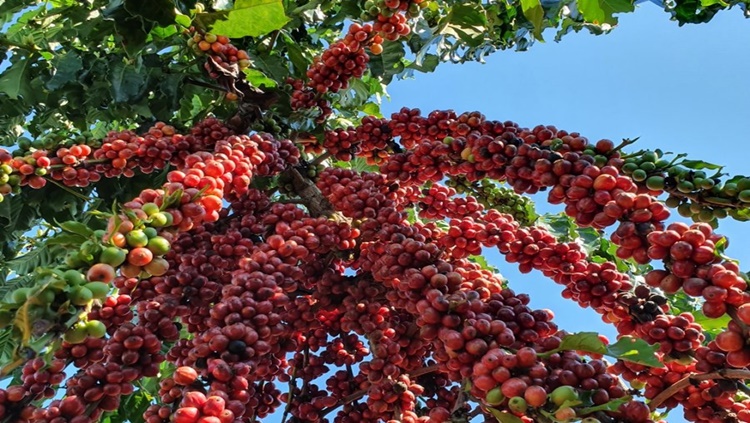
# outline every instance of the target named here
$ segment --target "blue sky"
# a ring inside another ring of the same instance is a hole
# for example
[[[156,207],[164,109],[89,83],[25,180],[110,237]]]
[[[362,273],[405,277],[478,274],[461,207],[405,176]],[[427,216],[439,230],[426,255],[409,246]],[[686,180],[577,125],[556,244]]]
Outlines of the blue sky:
[[[592,141],[607,137],[618,143],[620,139],[641,137],[635,148],[658,148],[726,166],[725,172],[750,175],[747,121],[750,111],[750,24],[739,9],[719,13],[709,24],[678,27],[659,6],[643,2],[634,13],[620,16],[620,25],[609,35],[593,36],[583,32],[566,36],[560,43],[537,43],[527,52],[499,52],[487,58],[487,64],[440,65],[433,74],[417,74],[415,79],[395,82],[388,89],[391,99],[383,104],[384,116],[404,106],[421,108],[425,112],[436,109],[453,109],[458,112],[479,110],[490,119],[515,121],[529,128],[541,123],[580,132]],[[570,331],[597,330],[614,338],[615,331],[602,323],[597,314],[560,299],[561,288],[538,273],[521,275],[494,251],[488,255],[516,290],[530,293],[533,307],[554,309],[559,326]],[[724,220],[717,232],[730,236],[728,255],[746,264],[750,258],[750,224]],[[561,207],[537,202],[538,209],[545,212],[561,212]],[[669,422],[684,422],[680,412],[675,410],[669,417]],[[682,219],[674,211],[673,220]]]

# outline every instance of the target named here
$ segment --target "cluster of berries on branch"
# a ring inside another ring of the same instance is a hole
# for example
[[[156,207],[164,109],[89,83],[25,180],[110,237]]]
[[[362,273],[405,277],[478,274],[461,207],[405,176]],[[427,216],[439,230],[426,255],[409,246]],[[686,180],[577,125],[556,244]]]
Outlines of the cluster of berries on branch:
[[[299,175],[300,148],[267,134],[239,135],[212,119],[199,123],[185,136],[160,123],[141,136],[131,132],[110,133],[97,148],[81,145],[1,159],[19,185],[41,188],[35,177],[69,180],[73,186],[92,182],[81,170],[113,178],[172,166],[162,187],[144,190],[110,218],[108,228],[36,287],[13,293],[15,312],[54,282],[65,281],[65,292],[50,291],[48,303],[58,305],[66,294],[83,319],[69,328],[51,366],[34,359],[25,366],[22,384],[0,391],[0,417],[24,421],[88,423],[117,408],[139,378],[155,376],[165,361],[177,370],[161,381],[158,402],[143,414],[147,423],[252,421],[283,409],[298,422],[398,421],[442,423],[465,417],[472,402],[487,416],[500,409],[526,422],[582,419],[623,423],[652,423],[648,404],[632,399],[618,377],[643,386],[653,408],[683,405],[691,422],[749,421],[746,402],[735,396],[738,384],[712,379],[671,392],[669,386],[691,375],[750,366],[746,327],[750,321],[750,295],[737,265],[718,254],[726,241],[707,224],[668,223],[669,212],[652,189],[644,190],[623,169],[627,163],[612,142],[604,139],[592,145],[580,134],[542,125],[528,130],[512,122],[489,121],[478,113],[433,112],[424,118],[418,110],[403,109],[389,119],[365,118],[359,126],[328,131],[322,147],[341,161],[361,157],[379,165],[379,173],[331,167],[322,171],[301,192],[293,182],[280,198],[256,188],[256,177],[288,182],[292,170]],[[535,270],[565,287],[562,295],[596,311],[622,335],[661,344],[655,355],[666,367],[656,370],[625,360],[609,366],[599,357],[561,349],[568,334],[558,328],[551,311],[531,308],[529,296],[509,289],[502,278],[469,260],[487,248],[496,248],[525,274]],[[640,285],[611,262],[594,262],[579,243],[560,241],[545,226],[533,225],[522,202],[511,203],[508,215],[495,204],[513,196],[482,188],[487,181],[506,182],[518,195],[547,191],[550,203],[561,204],[580,227],[611,228],[618,257],[644,264],[663,261]],[[380,45],[376,27],[352,25],[345,40],[332,45],[315,63],[298,91],[312,91],[315,103],[327,92],[337,92],[366,69],[365,47]],[[688,314],[673,315],[663,294],[679,292],[704,299],[703,312],[709,319],[728,314],[734,319],[724,332],[707,344],[701,326]],[[66,396],[42,407],[32,401],[53,397],[66,362],[79,369],[66,383]],[[713,416],[721,410],[734,410],[732,415]],[[448,177],[455,187],[440,184]],[[410,221],[409,208],[419,211]]]

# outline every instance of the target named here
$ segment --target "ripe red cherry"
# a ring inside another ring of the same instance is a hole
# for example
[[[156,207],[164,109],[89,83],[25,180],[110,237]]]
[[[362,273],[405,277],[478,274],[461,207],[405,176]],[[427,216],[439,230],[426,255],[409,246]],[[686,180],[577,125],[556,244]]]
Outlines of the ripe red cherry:
[[[191,367],[186,366],[182,366],[177,368],[173,376],[175,383],[186,386],[192,384],[198,378],[198,374],[196,370]]]

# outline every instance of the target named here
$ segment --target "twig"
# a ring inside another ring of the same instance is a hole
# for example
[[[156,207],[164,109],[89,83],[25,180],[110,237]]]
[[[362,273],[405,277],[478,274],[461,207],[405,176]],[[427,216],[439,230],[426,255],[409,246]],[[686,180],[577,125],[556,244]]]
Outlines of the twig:
[[[467,415],[469,421],[470,421],[474,418],[480,415],[485,415],[486,417],[486,413],[480,408],[482,407],[477,406]]]
[[[466,402],[466,394],[464,389],[460,389],[453,407],[451,411],[452,416],[457,411],[462,408]],[[466,383],[465,381],[464,384]]]
[[[704,374],[692,374],[687,376],[670,386],[655,397],[649,402],[649,407],[651,411],[655,410],[665,401],[681,390],[689,386],[694,381],[698,381],[724,379],[750,379],[750,370],[728,369]]]
[[[334,405],[326,409],[320,411],[320,416],[321,418],[329,413],[339,407],[357,400],[363,397],[368,393],[368,389],[362,389],[351,394],[341,399]],[[412,379],[416,379],[418,377],[438,370],[438,365],[434,365],[422,368],[408,374]]]
[[[279,35],[281,31],[280,30],[276,30],[272,32],[270,37],[271,37],[269,44],[269,50],[273,50],[274,47],[277,41]]]
[[[290,198],[288,199],[280,199],[276,201],[276,202],[284,204],[293,204],[306,205],[307,203],[305,200],[301,199],[294,198]]]
[[[189,84],[222,92],[227,92],[227,89],[218,85],[212,84],[197,80],[194,79],[189,77],[185,77],[183,81]]]
[[[254,410],[253,408],[252,417],[253,418],[249,421],[252,423],[256,423],[256,417],[257,417],[255,408]],[[259,384],[258,392],[262,392],[265,384],[265,381],[261,381],[260,386]]]
[[[327,159],[331,157],[331,153],[327,151],[326,152],[317,157],[311,162],[310,161],[310,166],[316,166],[320,164]]]
[[[85,160],[79,163],[83,167],[85,167],[91,165],[99,164],[108,162],[111,160],[106,158],[104,159],[93,159]],[[50,170],[61,169],[72,166],[65,164],[57,164],[55,165],[48,166]]]
[[[296,387],[297,365],[295,365],[295,368],[292,374],[292,376],[289,382],[289,391],[287,399],[287,404],[284,411],[282,416],[281,423],[285,423],[290,411],[293,397],[293,392]]]
[[[623,139],[623,141],[610,152],[617,152],[622,150],[626,146],[634,144],[641,137],[636,137],[636,138],[632,140],[628,139]]]
[[[615,419],[605,413],[600,411],[601,412],[596,412],[594,415],[597,419],[604,423],[614,423]]]

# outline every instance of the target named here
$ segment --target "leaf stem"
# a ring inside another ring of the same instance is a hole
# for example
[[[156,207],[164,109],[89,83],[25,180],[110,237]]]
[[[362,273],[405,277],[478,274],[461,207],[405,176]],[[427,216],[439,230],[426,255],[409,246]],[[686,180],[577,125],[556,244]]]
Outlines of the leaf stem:
[[[624,148],[628,146],[633,144],[638,141],[640,137],[636,137],[635,139],[623,139],[623,141],[611,151],[612,153],[621,151]]]
[[[95,200],[93,199],[73,190],[68,187],[63,185],[51,178],[44,178],[48,181],[52,183],[67,192],[87,202],[91,201]]]

